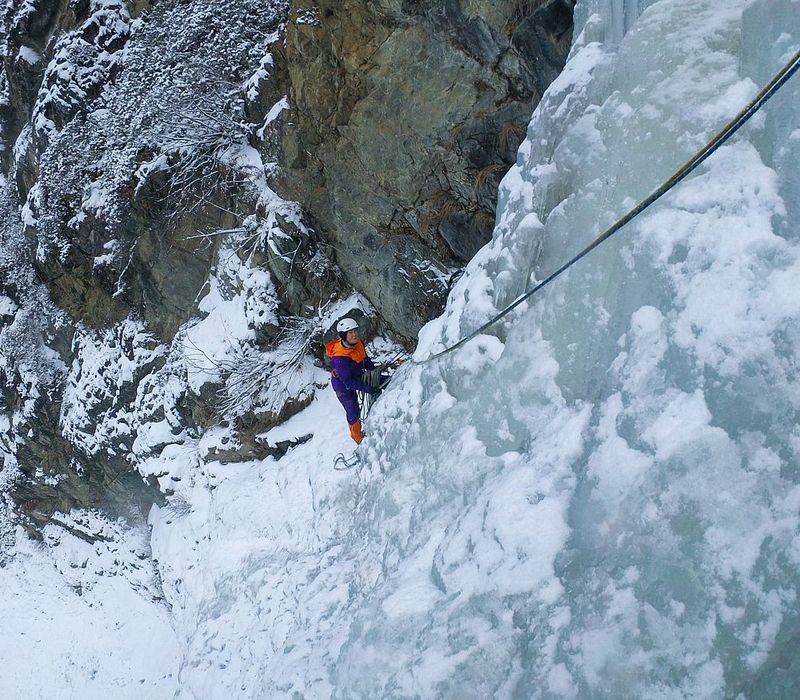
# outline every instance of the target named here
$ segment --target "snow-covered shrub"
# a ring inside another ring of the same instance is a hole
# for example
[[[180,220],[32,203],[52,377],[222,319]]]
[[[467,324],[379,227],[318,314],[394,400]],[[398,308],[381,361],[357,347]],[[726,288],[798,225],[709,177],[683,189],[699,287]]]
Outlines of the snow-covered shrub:
[[[108,137],[102,114],[94,113],[87,115],[79,115],[66,125],[59,136],[42,155],[39,179],[27,196],[25,224],[33,227],[36,232],[37,247],[36,258],[41,261],[56,255],[61,262],[66,261],[73,247],[73,239],[87,220],[101,219],[107,229],[114,231],[123,223],[125,214],[125,202],[119,188],[109,181],[109,172],[103,163],[109,159],[106,141]],[[133,158],[131,150],[126,148],[126,158]]]
[[[237,417],[249,412],[280,414],[290,400],[301,401],[313,395],[315,369],[310,347],[321,334],[315,319],[292,317],[284,320],[282,329],[274,348],[265,352],[253,346],[238,347],[219,364],[224,383],[218,394],[220,415],[226,417]]]
[[[207,293],[199,303],[199,309],[206,317],[189,323],[182,331],[174,346],[179,347],[187,368],[187,385],[198,395],[205,384],[218,385],[218,412],[221,417],[236,417],[248,412],[280,413],[288,401],[305,398],[313,388],[313,364],[309,347],[317,334],[317,320],[280,314],[278,293],[269,273],[253,264],[250,253],[251,237],[262,235],[266,229],[256,226],[254,231],[244,230],[231,233],[221,241],[214,269],[209,279]]]

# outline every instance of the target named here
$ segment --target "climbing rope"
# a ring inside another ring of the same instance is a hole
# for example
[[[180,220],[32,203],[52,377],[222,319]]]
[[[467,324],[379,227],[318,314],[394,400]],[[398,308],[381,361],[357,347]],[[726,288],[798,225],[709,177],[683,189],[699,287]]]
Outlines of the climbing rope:
[[[597,237],[588,245],[541,282],[525,292],[491,319],[474,331],[451,346],[422,360],[414,360],[414,364],[425,364],[452,352],[484,332],[526,300],[546,286],[597,247],[616,233],[684,179],[734,135],[800,68],[800,51],[798,51],[742,111],[730,121],[697,153],[659,187]]]

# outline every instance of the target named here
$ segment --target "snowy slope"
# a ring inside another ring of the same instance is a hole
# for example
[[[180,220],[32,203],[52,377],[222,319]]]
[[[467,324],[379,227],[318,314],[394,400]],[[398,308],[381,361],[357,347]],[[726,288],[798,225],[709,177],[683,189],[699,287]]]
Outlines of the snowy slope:
[[[18,700],[38,700],[42,698],[62,698],[66,700],[104,700],[110,697],[134,700],[159,700],[172,696],[176,690],[179,653],[178,641],[171,627],[169,612],[162,599],[149,552],[148,533],[143,529],[132,533],[124,523],[112,523],[92,512],[82,512],[57,519],[73,532],[100,538],[91,543],[55,524],[45,528],[43,544],[32,542],[21,530],[17,533],[13,556],[5,559],[0,552],[0,617],[3,626],[0,635],[0,697]]]
[[[204,466],[204,477],[178,491],[188,505],[181,518],[163,511],[152,514],[154,547],[183,646],[180,697],[455,697],[781,697],[800,680],[785,651],[798,632],[800,534],[798,339],[800,335],[797,177],[799,80],[795,79],[746,130],[673,193],[498,327],[440,361],[405,368],[371,414],[360,470],[342,473],[331,470],[333,455],[348,446],[340,409],[330,391],[281,429],[288,436],[314,430],[315,438],[276,462]],[[501,185],[501,209],[493,241],[477,255],[452,293],[445,314],[422,331],[418,359],[457,340],[558,265],[668,176],[741,107],[800,44],[800,3],[794,0],[664,0],[656,2],[579,1],[577,38],[568,65],[535,112],[517,164]]]

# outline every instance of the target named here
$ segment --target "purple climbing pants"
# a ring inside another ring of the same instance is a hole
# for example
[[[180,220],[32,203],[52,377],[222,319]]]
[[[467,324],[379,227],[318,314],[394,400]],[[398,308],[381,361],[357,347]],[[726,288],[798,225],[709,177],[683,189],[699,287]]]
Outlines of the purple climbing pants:
[[[337,397],[345,409],[347,422],[350,426],[360,419],[360,408],[356,392],[352,392],[348,392],[336,393]]]

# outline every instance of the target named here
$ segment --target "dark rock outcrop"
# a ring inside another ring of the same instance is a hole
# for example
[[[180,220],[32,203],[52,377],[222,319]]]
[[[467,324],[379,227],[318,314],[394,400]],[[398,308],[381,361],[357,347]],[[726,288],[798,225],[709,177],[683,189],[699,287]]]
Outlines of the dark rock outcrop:
[[[337,261],[355,286],[369,298],[397,333],[410,337],[440,309],[452,273],[489,240],[493,226],[497,183],[512,163],[534,106],[564,63],[571,39],[573,0],[463,2],[456,0],[323,0],[313,3],[293,1],[284,58],[289,78],[290,115],[283,121],[280,187],[304,205],[318,231],[336,248]]]

